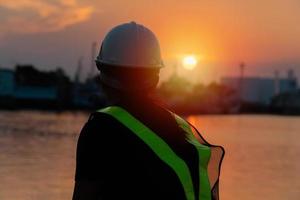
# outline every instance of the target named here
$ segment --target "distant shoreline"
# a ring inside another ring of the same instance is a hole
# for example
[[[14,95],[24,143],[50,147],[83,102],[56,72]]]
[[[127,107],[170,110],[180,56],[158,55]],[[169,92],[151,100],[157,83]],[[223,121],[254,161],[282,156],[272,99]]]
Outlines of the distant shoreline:
[[[179,111],[175,109],[172,109],[172,111],[185,116],[190,115],[204,115],[202,116],[209,115],[221,115],[225,116],[240,115],[264,115],[283,116],[300,116],[300,112],[296,112],[292,113],[281,111],[283,112],[276,112],[272,111],[268,112],[244,112],[230,113],[226,113],[210,112],[212,113],[204,112],[191,112]],[[48,112],[55,113],[70,112],[75,113],[80,112],[88,114],[93,112],[97,110],[97,109],[101,109],[102,107],[92,109],[90,108],[75,108],[63,109],[43,108],[36,108],[30,107],[32,108],[26,107],[28,108],[0,108],[0,112],[4,111],[9,112],[31,111],[36,112]]]

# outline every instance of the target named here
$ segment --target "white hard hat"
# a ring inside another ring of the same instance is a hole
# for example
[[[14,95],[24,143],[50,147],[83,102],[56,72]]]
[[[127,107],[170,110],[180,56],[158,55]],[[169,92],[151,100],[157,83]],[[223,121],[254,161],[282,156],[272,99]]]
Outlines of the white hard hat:
[[[107,65],[123,67],[140,68],[159,68],[163,67],[163,62],[161,56],[159,43],[154,33],[145,27],[141,25],[134,22],[119,25],[112,29],[105,37],[102,43],[99,55],[97,56],[96,63],[102,65]]]

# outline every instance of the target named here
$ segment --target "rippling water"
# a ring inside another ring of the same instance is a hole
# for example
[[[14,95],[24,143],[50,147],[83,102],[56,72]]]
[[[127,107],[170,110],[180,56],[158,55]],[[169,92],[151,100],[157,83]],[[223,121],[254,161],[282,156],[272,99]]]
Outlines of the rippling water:
[[[207,116],[189,116],[188,120],[195,125],[211,143],[222,144],[226,150],[226,155],[222,169],[220,191],[222,200],[238,199],[249,200],[265,199],[270,200],[299,199],[300,195],[300,117],[290,117],[249,115],[233,116],[211,115]],[[88,115],[80,112],[76,113],[65,112],[61,113],[55,113],[31,111],[24,111],[12,112],[0,111],[0,178],[1,182],[0,195],[0,200],[60,200],[71,199],[73,188],[73,181],[75,166],[75,151],[78,134]]]

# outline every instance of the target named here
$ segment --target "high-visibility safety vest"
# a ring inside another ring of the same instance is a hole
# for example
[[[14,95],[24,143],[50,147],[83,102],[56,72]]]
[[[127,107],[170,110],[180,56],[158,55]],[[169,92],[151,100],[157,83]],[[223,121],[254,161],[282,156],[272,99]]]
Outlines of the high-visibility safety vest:
[[[187,141],[193,145],[197,149],[199,162],[199,197],[195,196],[193,183],[190,171],[185,161],[178,156],[176,154],[166,142],[150,129],[124,109],[121,107],[115,106],[111,106],[98,110],[97,112],[105,113],[113,117],[130,130],[146,144],[157,156],[175,172],[181,183],[187,200],[212,200],[212,195],[211,188],[218,182],[220,167],[224,152],[222,147],[222,152],[213,151],[219,146],[210,145],[200,136],[195,134],[190,124],[176,114],[172,113],[177,123],[185,132]],[[217,168],[217,175],[215,174],[210,177],[210,171],[213,171],[209,165],[212,153],[218,153],[220,159],[213,163]]]

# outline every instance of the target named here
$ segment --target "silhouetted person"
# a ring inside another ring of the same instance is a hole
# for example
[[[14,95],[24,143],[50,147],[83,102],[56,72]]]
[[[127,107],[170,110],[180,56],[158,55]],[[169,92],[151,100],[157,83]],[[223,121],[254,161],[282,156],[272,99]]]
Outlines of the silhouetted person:
[[[99,70],[102,86],[110,101],[110,106],[92,113],[88,121],[81,131],[77,148],[77,161],[73,200],[119,199],[184,200],[203,200],[218,199],[218,185],[220,166],[224,152],[222,147],[212,146],[206,142],[193,126],[179,116],[154,102],[150,96],[154,92],[159,79],[159,71],[163,67],[158,40],[150,30],[141,25],[132,22],[117,26],[108,33],[103,41],[96,63]]]

